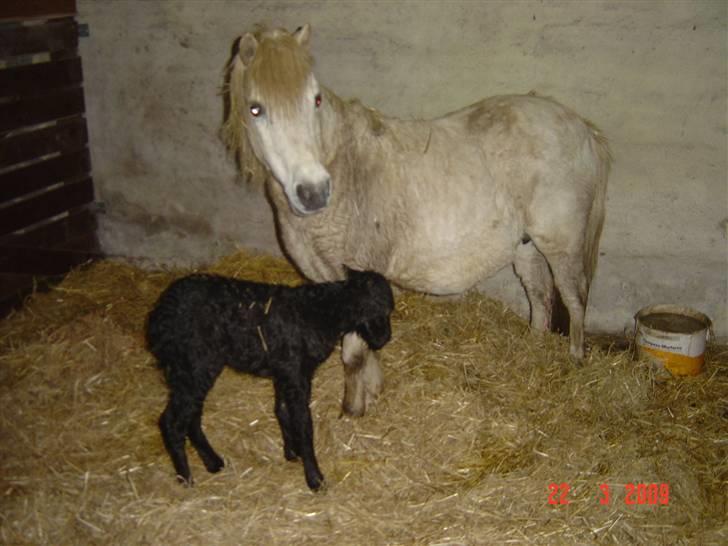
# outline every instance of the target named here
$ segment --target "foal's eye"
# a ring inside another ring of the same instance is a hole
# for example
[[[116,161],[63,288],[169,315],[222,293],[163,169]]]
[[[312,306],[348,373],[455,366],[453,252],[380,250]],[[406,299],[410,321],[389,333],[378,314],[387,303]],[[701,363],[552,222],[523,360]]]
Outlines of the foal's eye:
[[[316,108],[320,107],[322,100],[321,94],[320,93],[315,95],[315,104]]]
[[[249,108],[250,114],[254,117],[258,117],[262,115],[264,111],[263,106],[257,103],[252,103]]]

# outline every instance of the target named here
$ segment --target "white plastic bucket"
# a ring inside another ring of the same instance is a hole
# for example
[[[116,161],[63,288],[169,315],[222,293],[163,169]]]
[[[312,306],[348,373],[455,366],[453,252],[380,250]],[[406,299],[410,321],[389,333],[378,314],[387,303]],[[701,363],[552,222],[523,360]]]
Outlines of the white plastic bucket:
[[[711,327],[711,321],[707,316],[690,308],[667,304],[644,307],[635,315],[636,331],[635,340],[638,356],[643,356],[650,361],[658,368],[663,368],[674,375],[696,375],[701,372],[704,362],[704,356],[708,333]]]

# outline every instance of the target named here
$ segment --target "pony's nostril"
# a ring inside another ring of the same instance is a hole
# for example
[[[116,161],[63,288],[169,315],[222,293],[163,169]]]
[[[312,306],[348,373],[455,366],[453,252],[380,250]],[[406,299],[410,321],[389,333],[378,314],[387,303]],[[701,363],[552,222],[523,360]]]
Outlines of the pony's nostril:
[[[330,181],[328,181],[324,184],[317,185],[311,184],[301,184],[296,187],[296,193],[301,203],[307,211],[312,212],[323,208],[328,204],[328,200],[330,193]]]
[[[304,204],[310,200],[311,192],[309,187],[304,185],[298,185],[296,191],[297,195]]]

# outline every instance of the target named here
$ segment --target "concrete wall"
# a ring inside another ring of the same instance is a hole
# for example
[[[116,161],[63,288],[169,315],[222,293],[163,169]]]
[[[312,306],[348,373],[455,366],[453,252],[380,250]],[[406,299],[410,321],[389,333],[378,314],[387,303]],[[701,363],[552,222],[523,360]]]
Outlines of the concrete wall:
[[[205,262],[240,246],[278,253],[270,210],[262,196],[242,187],[217,135],[224,105],[218,91],[233,39],[259,22],[292,29],[307,21],[313,25],[313,48],[319,80],[345,97],[356,97],[388,114],[404,117],[436,116],[491,94],[535,91],[555,97],[598,124],[610,138],[616,161],[608,194],[608,214],[588,317],[590,330],[621,331],[639,308],[650,303],[671,302],[692,306],[712,316],[718,336],[728,336],[728,213],[726,108],[727,4],[723,1],[500,2],[496,1],[377,1],[264,2],[218,1],[114,2],[79,0],[79,20],[89,24],[91,37],[81,40],[94,171],[99,198],[108,207],[100,228],[103,245],[109,253],[175,263]],[[526,313],[525,297],[509,269],[484,284],[485,289]]]

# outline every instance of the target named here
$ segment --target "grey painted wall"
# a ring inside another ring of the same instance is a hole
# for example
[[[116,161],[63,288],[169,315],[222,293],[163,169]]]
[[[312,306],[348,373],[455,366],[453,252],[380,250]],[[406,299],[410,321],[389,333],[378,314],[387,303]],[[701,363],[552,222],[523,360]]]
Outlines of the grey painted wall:
[[[721,1],[506,2],[496,1],[372,1],[266,2],[185,0],[160,2],[79,0],[79,20],[90,24],[90,38],[81,39],[93,164],[98,196],[108,210],[101,223],[101,240],[108,253],[166,263],[201,263],[242,246],[278,254],[271,212],[263,197],[241,185],[217,135],[224,109],[219,89],[233,39],[259,22],[292,29],[307,21],[313,25],[313,48],[319,80],[343,97],[356,97],[386,113],[402,117],[437,116],[491,94],[535,91],[556,97],[599,125],[609,136],[616,161],[608,193],[607,218],[587,321],[589,330],[622,331],[637,310],[651,303],[668,302],[692,306],[712,316],[718,336],[728,336],[728,208],[726,108],[728,3]],[[525,297],[511,270],[505,270],[482,287],[527,314]]]

